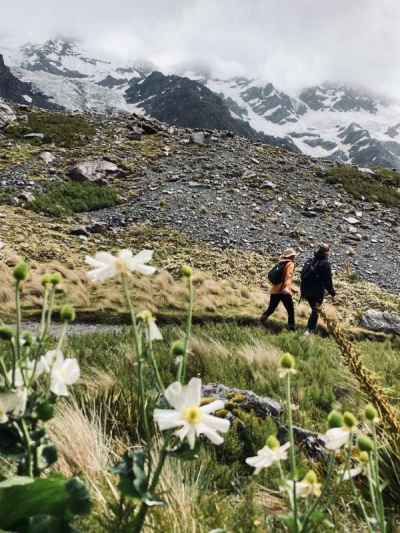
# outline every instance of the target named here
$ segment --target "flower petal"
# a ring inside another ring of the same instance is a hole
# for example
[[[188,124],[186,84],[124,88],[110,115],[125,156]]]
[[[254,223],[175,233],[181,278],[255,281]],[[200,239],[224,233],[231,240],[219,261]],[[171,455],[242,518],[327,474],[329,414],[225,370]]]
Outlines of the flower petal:
[[[180,412],[170,409],[155,409],[153,415],[154,419],[158,425],[160,430],[162,431],[175,428],[180,426],[186,423],[182,419]]]
[[[202,419],[202,424],[203,424],[211,428],[216,431],[223,433],[225,433],[229,430],[230,424],[229,420],[222,418],[216,417],[211,415],[205,414]]]
[[[212,443],[218,445],[222,444],[224,440],[222,436],[221,436],[212,428],[204,423],[199,423],[195,428],[195,430],[198,436],[199,435],[204,434]]]
[[[222,400],[216,400],[212,402],[204,405],[200,407],[201,411],[205,414],[208,414],[224,408],[225,402]]]
[[[77,382],[80,376],[80,368],[78,363],[76,359],[71,358],[67,358],[63,363],[62,368],[63,380],[66,385],[71,385]]]
[[[184,395],[183,388],[180,382],[175,382],[170,385],[166,388],[164,395],[170,405],[176,409],[180,410],[184,408]]]
[[[148,275],[148,276],[152,275],[156,272],[156,268],[151,266],[140,264],[138,264],[131,268],[128,268],[132,271],[135,271],[140,273],[144,275]]]
[[[55,377],[52,377],[50,390],[56,395],[59,396],[67,396],[69,395],[68,390],[64,382],[60,380]]]
[[[163,340],[163,338],[162,334],[155,321],[156,320],[150,320],[149,325],[149,337],[151,341],[159,340]]]
[[[152,260],[154,252],[153,250],[149,250],[145,249],[147,250],[143,250],[133,257],[133,259],[135,262],[135,264],[144,264],[149,262]]]
[[[184,387],[184,407],[199,406],[201,401],[201,379],[197,378],[192,378],[189,382],[187,386]]]

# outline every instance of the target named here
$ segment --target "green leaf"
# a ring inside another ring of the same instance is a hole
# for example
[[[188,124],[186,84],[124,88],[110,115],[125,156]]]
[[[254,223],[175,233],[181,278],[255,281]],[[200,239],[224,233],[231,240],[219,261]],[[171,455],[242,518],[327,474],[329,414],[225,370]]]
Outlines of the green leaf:
[[[0,528],[10,529],[32,517],[43,515],[47,515],[58,518],[68,520],[75,514],[87,514],[90,510],[90,497],[88,492],[81,481],[77,479],[66,480],[61,476],[54,476],[47,479],[36,479],[29,483],[23,478],[13,478],[0,487]]]

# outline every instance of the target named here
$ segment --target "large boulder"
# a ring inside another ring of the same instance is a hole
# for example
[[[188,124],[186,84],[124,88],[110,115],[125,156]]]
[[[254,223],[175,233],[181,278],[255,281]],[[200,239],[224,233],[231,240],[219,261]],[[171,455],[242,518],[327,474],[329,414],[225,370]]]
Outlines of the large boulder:
[[[92,160],[87,160],[76,163],[69,171],[69,175],[71,179],[82,182],[86,181],[91,182],[104,182],[106,177],[113,176],[117,176],[122,174],[122,170],[115,164],[107,160],[101,159],[96,159]]]
[[[235,410],[238,409],[251,413],[263,420],[270,418],[274,420],[278,430],[278,437],[281,442],[289,441],[288,426],[282,422],[282,416],[284,413],[284,407],[277,401],[267,397],[258,395],[251,391],[226,386],[222,384],[208,384],[202,386],[202,396],[208,398],[224,400],[225,404],[226,416],[232,422],[235,418]],[[312,458],[320,460],[326,460],[327,454],[322,441],[316,433],[307,430],[300,427],[294,426],[293,429],[296,444]]]
[[[361,320],[361,324],[363,327],[372,331],[400,335],[400,315],[393,313],[382,311],[372,310],[368,310],[363,316]]]
[[[6,127],[17,119],[16,115],[12,108],[6,104],[4,102],[0,101],[0,129],[2,129]]]
[[[252,411],[259,417],[265,419],[269,417],[279,417],[282,413],[283,409],[279,402],[269,398],[260,396],[251,391],[250,391],[228,387],[222,384],[211,384],[207,385],[204,385],[202,391],[204,397],[214,397],[222,400],[226,402],[231,401],[237,402],[240,406],[240,408],[248,412]]]

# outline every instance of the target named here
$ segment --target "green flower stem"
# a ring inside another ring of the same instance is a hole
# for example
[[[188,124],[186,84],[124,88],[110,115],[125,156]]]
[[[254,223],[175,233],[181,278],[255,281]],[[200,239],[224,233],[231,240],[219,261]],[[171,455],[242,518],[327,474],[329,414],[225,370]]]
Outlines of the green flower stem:
[[[63,345],[65,338],[68,325],[68,323],[66,320],[63,324],[59,340],[57,347],[57,350],[62,350]]]
[[[370,520],[367,513],[361,497],[354,483],[353,478],[350,478],[352,491],[354,497],[360,507],[369,532],[374,533],[374,531],[371,526],[370,524]]]
[[[125,273],[121,273],[121,278],[124,294],[130,315],[133,329],[135,343],[135,347],[136,355],[139,359],[141,355],[140,343],[138,327],[135,313],[131,299],[129,291],[127,275]]]
[[[148,349],[150,358],[153,368],[157,383],[159,390],[160,393],[164,394],[165,391],[165,387],[160,373],[153,349],[153,345],[151,340],[149,338]]]
[[[21,313],[20,285],[20,281],[16,281],[15,291],[16,311],[16,356],[13,362],[12,377],[12,382],[13,388],[15,385],[15,379],[16,367],[18,363],[19,365],[21,354],[21,324],[22,320]]]
[[[20,422],[23,437],[27,455],[26,466],[26,475],[33,478],[33,462],[32,447],[32,443],[26,423],[23,417]]]
[[[368,464],[368,477],[369,489],[372,503],[376,519],[380,524],[380,517],[378,509],[378,505],[377,505],[375,488],[374,483],[375,483],[370,462]],[[384,531],[381,531],[381,533],[384,533]]]
[[[377,447],[377,437],[375,424],[372,424],[373,442],[373,459],[371,467],[372,469],[372,473],[374,477],[376,493],[376,498],[378,509],[379,514],[377,518],[379,517],[379,521],[382,533],[386,533],[386,527],[385,512],[382,494],[379,472],[379,455]]]
[[[293,419],[292,413],[291,396],[291,377],[289,372],[287,375],[287,395],[288,417],[289,434],[290,448],[290,455],[291,473],[293,484],[292,494],[293,502],[293,510],[295,529],[295,533],[298,533],[298,510],[296,490],[296,483],[297,479],[296,468],[295,449],[294,444]]]
[[[50,329],[54,304],[56,290],[56,286],[54,285],[53,285],[50,291],[49,298],[49,302],[47,311],[47,315],[45,323],[44,331],[43,332],[42,339],[44,339],[47,335],[47,334]]]
[[[44,334],[45,329],[46,317],[47,305],[48,307],[49,290],[47,285],[46,283],[44,290],[43,303],[41,317],[39,332],[39,338],[42,338]]]
[[[307,530],[306,527],[312,515],[317,508],[328,489],[334,471],[335,459],[334,454],[331,454],[328,466],[328,469],[324,484],[320,495],[314,502],[307,513],[301,529],[302,533],[306,533]]]
[[[140,414],[143,421],[146,442],[150,443],[150,433],[148,420],[146,410],[144,386],[143,365],[143,359],[139,331],[136,316],[130,296],[129,291],[127,275],[122,272],[121,279],[126,302],[130,313],[134,338],[134,346],[138,364],[138,391],[140,402]]]
[[[11,384],[9,379],[8,374],[3,358],[0,358],[0,370],[4,378],[5,385],[7,389],[9,389],[11,388]]]
[[[193,314],[194,300],[194,294],[192,276],[189,276],[188,281],[189,301],[187,321],[186,332],[184,342],[184,352],[180,364],[178,374],[178,380],[182,383],[186,382],[187,364],[189,347],[189,343],[191,335],[192,327]]]
[[[160,457],[151,482],[149,488],[150,493],[152,494],[156,488],[158,484],[160,476],[166,460],[168,454],[167,447],[167,442],[165,442],[160,452]],[[135,518],[132,533],[140,533],[143,529],[145,522],[146,517],[149,507],[146,503],[142,502],[139,510]]]

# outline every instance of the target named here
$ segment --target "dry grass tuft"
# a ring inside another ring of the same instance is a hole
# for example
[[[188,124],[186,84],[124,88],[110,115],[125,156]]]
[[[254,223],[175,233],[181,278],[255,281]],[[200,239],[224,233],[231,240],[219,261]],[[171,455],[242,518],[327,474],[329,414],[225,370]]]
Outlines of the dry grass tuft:
[[[261,341],[256,341],[253,343],[244,345],[238,350],[237,355],[244,359],[250,363],[255,363],[259,364],[273,372],[277,372],[279,365],[279,361],[282,354],[282,351],[278,348]]]
[[[56,415],[49,427],[49,436],[58,449],[59,459],[56,468],[67,477],[83,474],[101,502],[106,503],[103,494],[104,483],[109,481],[109,468],[118,457],[119,447],[106,432],[106,422],[102,413],[88,407],[84,408],[77,405],[76,401],[60,403]]]

